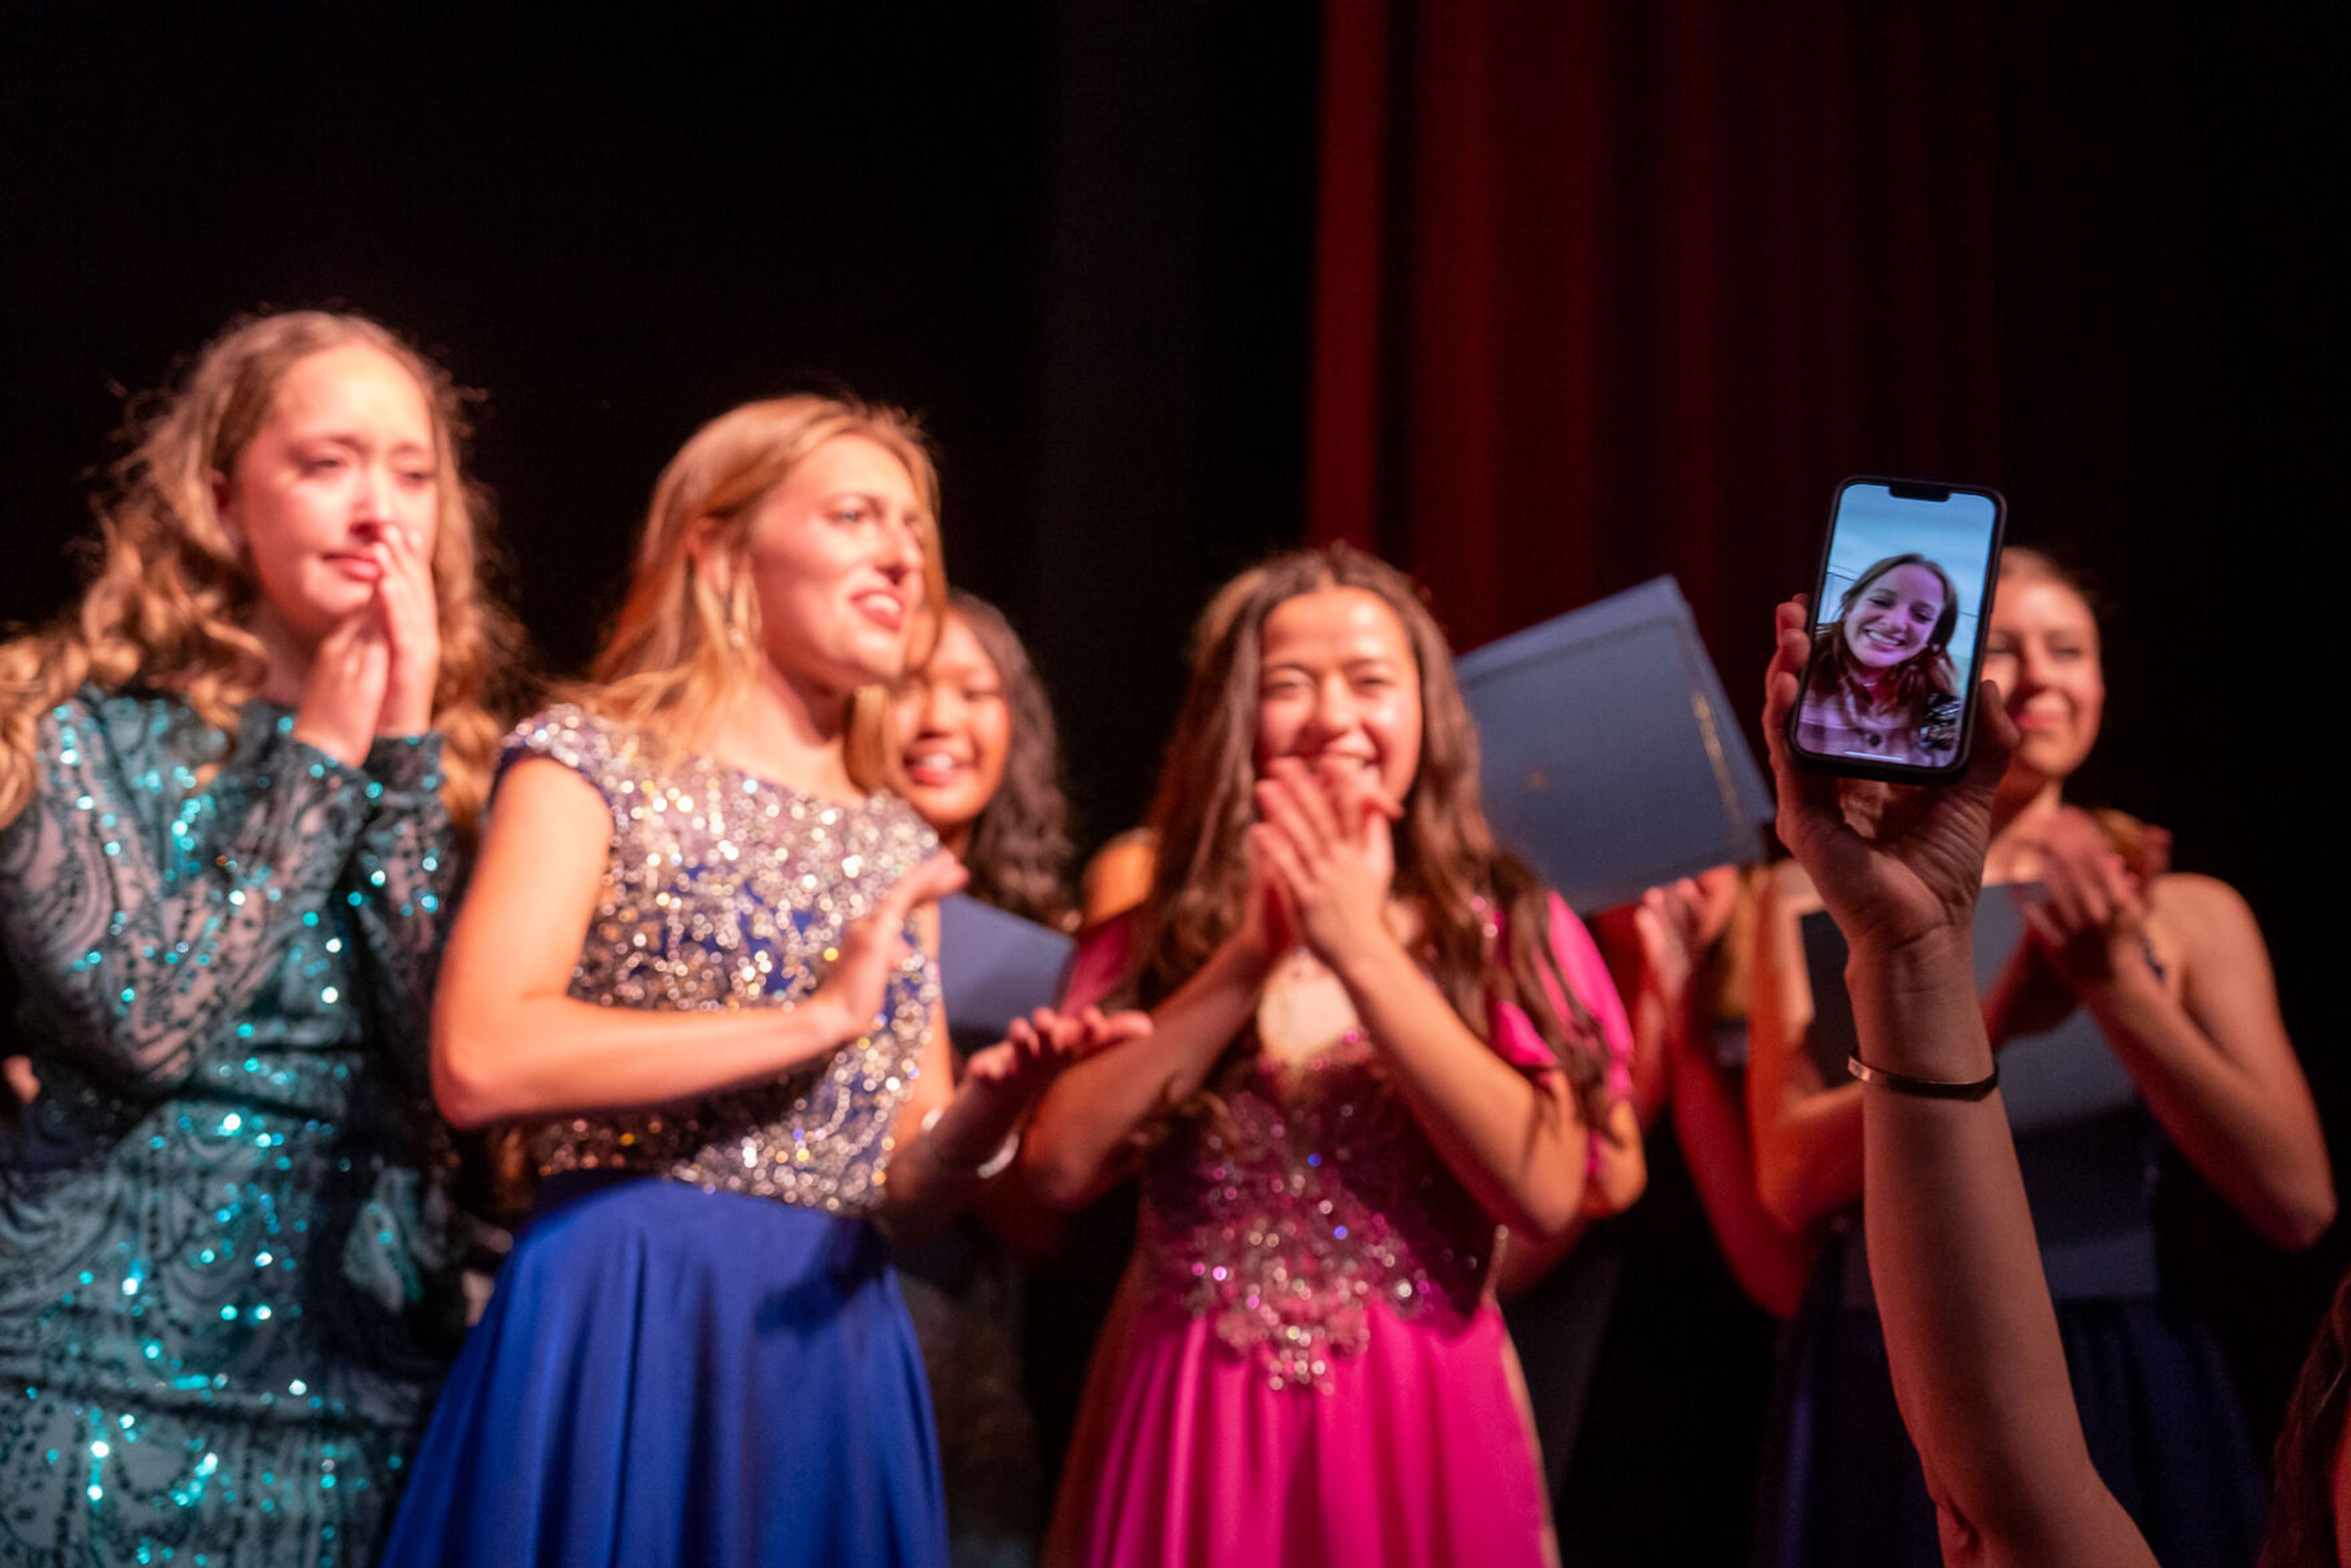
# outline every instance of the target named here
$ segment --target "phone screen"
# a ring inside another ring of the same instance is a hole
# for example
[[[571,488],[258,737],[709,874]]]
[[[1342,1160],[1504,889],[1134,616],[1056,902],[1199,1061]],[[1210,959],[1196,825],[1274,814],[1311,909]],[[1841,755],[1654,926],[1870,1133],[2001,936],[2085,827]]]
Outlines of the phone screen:
[[[1813,592],[1813,649],[1790,733],[1798,754],[1816,767],[1868,777],[1926,781],[1954,776],[1965,764],[1972,736],[1974,691],[2004,517],[2003,500],[1990,489],[1856,477],[1839,486]]]

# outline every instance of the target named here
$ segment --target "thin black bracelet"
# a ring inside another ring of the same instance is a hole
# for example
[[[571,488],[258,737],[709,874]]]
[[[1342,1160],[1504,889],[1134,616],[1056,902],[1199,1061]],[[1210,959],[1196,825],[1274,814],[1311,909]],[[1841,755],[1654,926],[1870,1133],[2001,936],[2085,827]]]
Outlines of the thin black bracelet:
[[[1853,1078],[1913,1097],[1980,1103],[1998,1086],[1999,1073],[1997,1062],[1990,1074],[1980,1080],[1959,1082],[1925,1079],[1874,1067],[1865,1062],[1855,1051],[1848,1055],[1848,1071]]]

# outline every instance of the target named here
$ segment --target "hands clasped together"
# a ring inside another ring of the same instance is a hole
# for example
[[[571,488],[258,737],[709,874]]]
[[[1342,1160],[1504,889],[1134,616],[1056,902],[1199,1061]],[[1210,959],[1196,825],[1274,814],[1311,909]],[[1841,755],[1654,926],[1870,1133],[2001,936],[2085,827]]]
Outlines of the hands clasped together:
[[[1387,916],[1395,863],[1391,825],[1402,817],[1402,808],[1362,768],[1332,759],[1312,769],[1295,758],[1272,760],[1254,789],[1260,820],[1247,831],[1249,881],[1244,924],[1235,939],[1265,962],[1301,943],[1330,968],[1343,974],[1349,963],[1402,956]]]
[[[439,613],[430,559],[411,529],[394,521],[376,526],[362,548],[379,570],[373,591],[360,608],[340,618],[320,641],[306,678],[296,715],[297,737],[353,767],[362,762],[376,737],[420,735],[432,727],[440,661]]]

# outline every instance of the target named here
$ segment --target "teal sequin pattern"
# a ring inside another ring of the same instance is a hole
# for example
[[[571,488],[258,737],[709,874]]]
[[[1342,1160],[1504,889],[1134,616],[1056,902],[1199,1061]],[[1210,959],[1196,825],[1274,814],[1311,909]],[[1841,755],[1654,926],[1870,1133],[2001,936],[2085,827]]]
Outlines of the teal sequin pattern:
[[[664,749],[642,731],[561,705],[524,724],[509,745],[508,758],[546,757],[575,771],[602,795],[613,822],[608,865],[569,991],[574,997],[611,1007],[687,1010],[796,1005],[823,983],[847,925],[864,916],[901,877],[936,849],[936,837],[904,801],[883,795],[852,803],[829,800],[690,753]],[[841,1214],[871,1213],[883,1200],[895,1116],[916,1082],[938,998],[937,977],[909,927],[909,953],[887,986],[883,1009],[866,1032],[811,1066],[776,1081],[668,1108],[572,1118],[544,1128],[535,1145],[543,1174],[586,1169],[632,1170]]]
[[[381,741],[356,769],[295,739],[285,710],[254,702],[235,736],[221,736],[169,695],[85,691],[42,718],[38,796],[0,835],[0,934],[22,998],[4,1049],[31,1056],[41,1092],[0,1128],[0,1564],[329,1565],[372,1561],[458,1322],[426,1087],[425,1003],[455,875],[436,737]]]

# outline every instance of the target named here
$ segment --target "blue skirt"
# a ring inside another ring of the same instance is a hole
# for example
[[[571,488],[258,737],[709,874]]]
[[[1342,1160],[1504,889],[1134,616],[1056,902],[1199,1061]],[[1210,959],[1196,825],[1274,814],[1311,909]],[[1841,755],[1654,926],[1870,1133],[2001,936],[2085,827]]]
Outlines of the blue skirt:
[[[2260,1550],[2265,1511],[2259,1465],[2225,1365],[2208,1332],[2178,1302],[2158,1296],[2056,1301],[2055,1312],[2087,1448],[2096,1471],[2139,1527],[2159,1563],[2251,1568]],[[1833,1254],[1788,1328],[1758,1489],[1756,1568],[1938,1568],[1942,1561],[1933,1505],[1896,1405],[1882,1329],[1876,1314],[1838,1302]]]
[[[551,1180],[448,1381],[420,1451],[384,1561],[388,1566],[771,1568],[800,1564],[942,1565],[947,1553],[939,1468],[921,1360],[879,1238],[867,1222],[652,1178],[584,1176]]]

